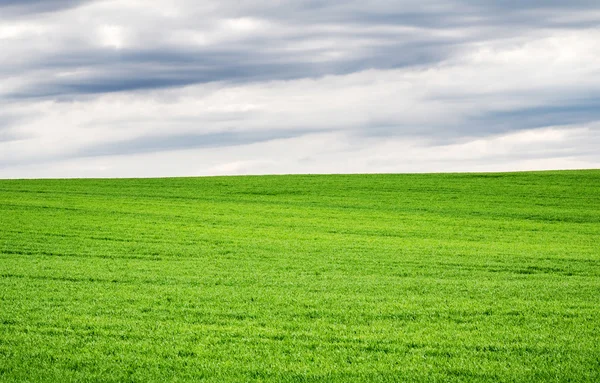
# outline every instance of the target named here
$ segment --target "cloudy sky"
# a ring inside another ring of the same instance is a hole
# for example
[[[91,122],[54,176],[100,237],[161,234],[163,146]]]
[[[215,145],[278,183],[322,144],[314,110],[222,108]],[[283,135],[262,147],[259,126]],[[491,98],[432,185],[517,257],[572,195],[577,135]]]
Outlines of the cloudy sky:
[[[596,0],[477,1],[473,0],[274,1],[114,0],[0,0],[0,178],[185,176],[227,174],[488,171],[539,169],[600,168],[600,3]]]

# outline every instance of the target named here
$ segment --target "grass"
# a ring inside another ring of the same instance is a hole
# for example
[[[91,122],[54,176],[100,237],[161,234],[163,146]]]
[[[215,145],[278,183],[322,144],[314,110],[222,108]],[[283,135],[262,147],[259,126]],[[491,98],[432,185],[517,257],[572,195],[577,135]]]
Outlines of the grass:
[[[600,171],[582,171],[481,174],[285,176],[99,180],[0,180],[0,382],[70,381],[135,382],[167,381],[406,382],[600,382]]]

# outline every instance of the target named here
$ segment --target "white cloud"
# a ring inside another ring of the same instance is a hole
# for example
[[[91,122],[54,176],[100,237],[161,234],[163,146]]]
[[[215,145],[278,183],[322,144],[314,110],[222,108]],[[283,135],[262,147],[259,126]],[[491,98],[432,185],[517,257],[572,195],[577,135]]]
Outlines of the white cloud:
[[[218,148],[190,149],[165,152],[112,156],[80,158],[76,161],[66,160],[48,162],[41,165],[21,165],[3,170],[3,177],[18,177],[23,174],[29,174],[33,177],[134,177],[239,174],[337,173],[473,171],[493,171],[595,168],[600,162],[600,155],[592,150],[600,145],[600,126],[574,129],[556,128],[529,131],[439,146],[431,146],[425,141],[417,139],[370,139],[367,144],[355,138],[350,138],[341,133],[314,134],[302,137],[247,145]],[[582,155],[578,151],[582,147],[586,148],[588,154]]]
[[[124,27],[116,25],[102,25],[98,30],[100,45],[113,48],[118,49],[125,47],[126,43],[126,32]]]

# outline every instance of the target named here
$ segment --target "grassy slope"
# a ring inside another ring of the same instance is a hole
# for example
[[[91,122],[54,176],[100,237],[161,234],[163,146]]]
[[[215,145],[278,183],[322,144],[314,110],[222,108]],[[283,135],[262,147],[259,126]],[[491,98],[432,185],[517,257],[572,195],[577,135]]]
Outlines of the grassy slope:
[[[222,177],[178,179],[0,181],[0,381],[161,381],[165,380],[272,381],[600,381],[600,171],[491,174]]]

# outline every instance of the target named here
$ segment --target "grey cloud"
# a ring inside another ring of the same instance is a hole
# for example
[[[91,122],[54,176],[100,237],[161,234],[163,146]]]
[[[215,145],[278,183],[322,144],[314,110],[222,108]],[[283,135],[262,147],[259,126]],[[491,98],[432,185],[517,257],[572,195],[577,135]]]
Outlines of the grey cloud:
[[[232,146],[245,145],[281,139],[285,139],[297,137],[317,132],[313,130],[265,130],[263,131],[225,131],[213,133],[197,134],[151,135],[138,137],[128,140],[114,142],[86,147],[74,155],[87,157],[94,156],[118,155],[178,150],[185,149],[227,147]]]
[[[460,0],[462,4],[469,7],[469,15],[478,18],[478,20],[470,20],[471,25],[477,26],[508,27],[518,28],[501,31],[496,29],[495,33],[516,33],[537,28],[581,28],[597,26],[600,22],[600,18],[588,20],[589,12],[600,11],[600,2],[587,0],[565,1],[558,0],[514,1],[509,0],[493,1]],[[575,20],[568,20],[568,16],[575,17]],[[584,16],[581,21],[575,16]]]
[[[448,55],[451,48],[447,44],[433,41],[422,41],[392,44],[385,46],[367,48],[352,57],[322,62],[310,62],[305,55],[301,54],[291,60],[283,60],[280,53],[266,53],[246,47],[236,51],[216,50],[189,51],[183,50],[147,50],[104,53],[99,50],[49,58],[44,64],[46,68],[76,68],[88,65],[102,67],[100,72],[69,79],[64,77],[51,80],[44,80],[31,84],[16,92],[10,93],[3,97],[19,99],[41,97],[69,97],[80,94],[93,94],[166,88],[213,82],[225,82],[236,83],[320,77],[326,75],[340,75],[368,69],[390,69],[424,65],[442,60]]]
[[[352,136],[358,139],[378,139],[404,137],[420,138],[425,137],[430,145],[447,145],[455,142],[459,142],[466,137],[472,138],[511,133],[517,131],[551,127],[580,126],[600,121],[600,95],[590,94],[586,97],[568,100],[562,103],[549,103],[539,106],[521,107],[504,110],[493,110],[494,104],[490,105],[490,109],[485,109],[476,114],[466,116],[458,122],[449,122],[441,124],[401,124],[392,119],[375,119],[352,131]],[[473,100],[464,97],[455,99],[467,104]]]
[[[14,134],[15,133],[8,132],[1,130],[0,131],[0,143],[4,143],[18,140],[20,138],[19,136]]]
[[[2,137],[6,139],[8,137],[17,137],[17,135],[10,132],[16,126],[26,120],[26,116],[17,113],[13,113],[5,111],[0,111],[0,141],[3,141]],[[10,104],[4,105],[9,109]]]
[[[566,101],[560,104],[556,103],[549,103],[541,106],[516,108],[500,111],[486,111],[478,115],[468,117],[458,125],[454,124],[445,125],[443,129],[432,129],[428,134],[440,139],[445,136],[451,139],[459,138],[466,135],[471,137],[478,136],[484,136],[492,134],[503,134],[516,131],[552,127],[586,125],[600,120],[600,98],[592,96],[584,99]]]
[[[517,10],[528,9],[563,9],[561,10],[577,8],[600,8],[600,6],[596,0],[573,0],[566,2],[562,0],[530,0],[526,2],[515,0],[498,0],[485,2],[474,0],[461,0],[462,3],[474,6],[497,9]]]
[[[2,126],[5,122],[1,116],[0,119],[0,144],[18,140],[25,138],[22,134],[19,134],[7,128]]]
[[[520,30],[550,25],[553,21],[536,18],[533,10],[554,10],[580,12],[600,6],[586,1],[563,3],[555,1],[518,3],[509,1],[491,2],[460,1],[453,4],[430,2],[425,5],[448,4],[443,8],[416,6],[409,2],[379,1],[367,4],[363,2],[340,3],[325,1],[284,2],[283,6],[278,7],[269,2],[255,2],[240,5],[226,2],[221,3],[214,17],[220,15],[255,16],[292,27],[295,32],[282,35],[274,33],[252,37],[242,37],[223,46],[209,46],[201,49],[176,47],[148,41],[146,46],[119,50],[93,48],[84,45],[50,54],[46,53],[26,63],[19,63],[13,68],[0,66],[0,72],[28,74],[38,71],[62,71],[90,69],[90,74],[69,78],[32,78],[29,83],[7,96],[16,98],[41,97],[75,97],[80,94],[93,94],[135,90],[159,89],[211,82],[241,82],[313,78],[328,75],[340,75],[368,69],[388,69],[439,63],[459,52],[463,44],[504,34],[518,34]],[[76,5],[80,2],[31,0],[23,2],[11,1],[0,2],[6,6],[37,10],[58,9]],[[427,31],[463,28],[471,28],[475,26],[481,28],[480,35],[459,37],[427,37]],[[316,49],[304,48],[291,52],[286,49],[304,41],[317,41],[332,38],[338,39],[341,46]],[[370,26],[376,27],[389,26],[420,27],[422,32],[410,34],[390,31],[385,32],[369,30]],[[314,60],[320,55],[340,50],[352,50],[351,56],[331,57]],[[364,38],[372,38],[377,44],[352,49],[352,44]],[[515,23],[519,28],[505,28],[501,31],[483,32],[495,26]],[[194,25],[194,14],[181,22],[185,26]],[[334,24],[339,28],[324,30],[320,27]],[[203,20],[203,23],[210,24],[211,20]],[[168,27],[177,29],[175,24]]]
[[[41,13],[54,12],[76,7],[86,2],[90,2],[94,0],[16,0],[0,0],[0,14],[15,16],[20,16]]]
[[[236,15],[250,14],[257,17],[267,17],[277,20],[284,20],[303,25],[315,23],[347,23],[367,25],[393,25],[414,26],[422,28],[446,28],[476,26],[517,25],[533,27],[540,26],[550,26],[555,22],[545,17],[548,15],[540,12],[559,12],[563,14],[600,10],[600,2],[589,0],[563,1],[562,0],[514,1],[505,0],[501,1],[458,0],[452,1],[426,1],[422,2],[375,0],[370,2],[358,1],[334,2],[330,1],[300,1],[284,2],[282,7],[275,7],[271,5],[236,7],[237,11],[227,8],[228,13]]]
[[[600,121],[600,98],[591,98],[575,102],[559,104],[554,105],[550,104],[538,107],[522,108],[499,112],[489,112],[473,120],[471,124],[475,126],[486,127],[482,132],[489,133],[500,133],[512,130],[519,130],[532,129],[551,126],[578,125],[584,124],[596,121]]]
[[[310,129],[302,130],[288,129],[283,130],[237,131],[231,130],[212,133],[186,134],[179,133],[167,135],[161,135],[157,134],[140,136],[130,139],[90,145],[84,147],[74,152],[52,157],[40,156],[33,157],[25,161],[0,161],[0,168],[5,168],[19,164],[33,164],[51,160],[53,161],[74,158],[111,156],[141,154],[145,153],[193,149],[227,147],[260,143],[276,140],[295,138],[310,134],[318,133],[318,130]],[[8,133],[3,133],[0,129],[0,143],[18,139]]]

